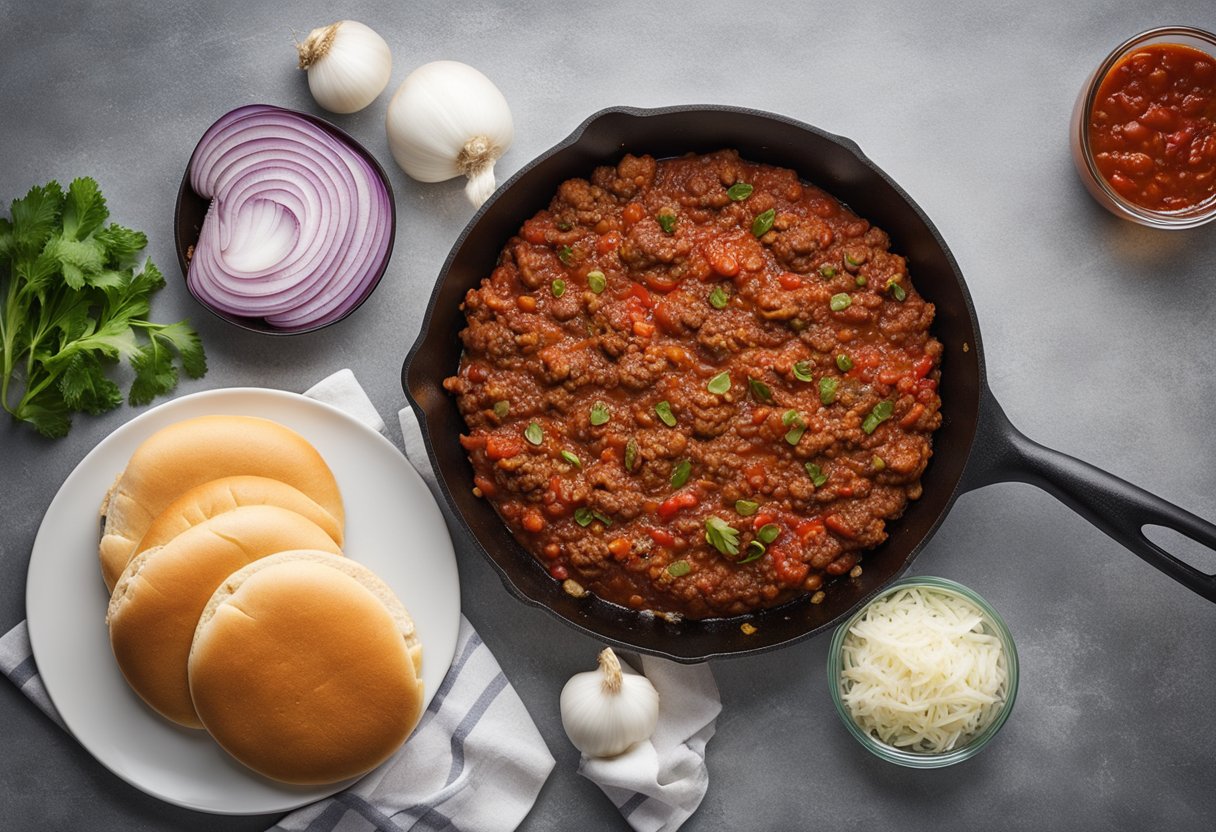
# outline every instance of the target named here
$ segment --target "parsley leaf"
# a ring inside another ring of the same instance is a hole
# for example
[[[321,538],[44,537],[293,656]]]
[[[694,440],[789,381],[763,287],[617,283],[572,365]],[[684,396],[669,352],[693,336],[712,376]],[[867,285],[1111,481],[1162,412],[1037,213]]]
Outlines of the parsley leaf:
[[[186,321],[161,325],[148,320],[151,295],[164,286],[164,277],[151,261],[139,266],[134,260],[147,243],[146,234],[115,224],[106,225],[110,212],[96,182],[88,177],[74,180],[65,192],[56,182],[31,188],[24,198],[12,201],[9,219],[0,218],[0,406],[47,437],[61,437],[69,431],[73,411],[97,415],[121,405],[122,390],[107,374],[112,363],[125,358],[136,373],[127,398],[133,404],[145,403],[176,388],[180,369],[191,377],[201,377],[207,370],[201,340]]]
[[[739,532],[716,515],[709,515],[705,522],[706,531],[705,536],[706,542],[712,545],[720,552],[727,555],[737,555],[739,551]]]

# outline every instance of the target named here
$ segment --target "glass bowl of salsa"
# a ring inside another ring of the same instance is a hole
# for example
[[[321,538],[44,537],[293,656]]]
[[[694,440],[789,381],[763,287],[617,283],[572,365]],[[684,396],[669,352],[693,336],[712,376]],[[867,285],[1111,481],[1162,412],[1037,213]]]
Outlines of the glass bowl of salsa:
[[[1170,26],[1152,29],[1132,37],[1113,50],[1095,70],[1079,94],[1072,116],[1071,144],[1074,163],[1083,182],[1098,202],[1117,216],[1156,228],[1174,229],[1195,227],[1216,219],[1216,35],[1194,27]]]

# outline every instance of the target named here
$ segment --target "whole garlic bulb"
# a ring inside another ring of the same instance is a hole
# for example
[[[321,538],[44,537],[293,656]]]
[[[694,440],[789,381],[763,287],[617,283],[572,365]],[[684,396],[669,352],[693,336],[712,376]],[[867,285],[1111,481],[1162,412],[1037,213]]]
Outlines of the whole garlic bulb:
[[[559,698],[563,726],[572,743],[582,752],[591,757],[610,757],[622,753],[635,743],[649,738],[656,728],[659,709],[659,694],[645,676],[623,672],[619,660],[611,648],[605,648],[598,656],[599,670],[576,674],[565,685]]]
[[[324,27],[313,29],[302,43],[297,44],[300,68],[307,71],[310,91],[320,106],[334,113],[353,113],[366,107],[385,89],[391,74],[391,52],[385,40],[371,28],[357,21],[343,20]]]
[[[456,61],[440,60],[417,67],[400,85],[388,107],[386,126],[391,151],[396,161],[408,175],[422,182],[437,182],[463,175],[469,178],[465,191],[474,206],[479,206],[495,191],[494,163],[511,145],[514,135],[511,112],[503,95],[487,77],[472,67]]]

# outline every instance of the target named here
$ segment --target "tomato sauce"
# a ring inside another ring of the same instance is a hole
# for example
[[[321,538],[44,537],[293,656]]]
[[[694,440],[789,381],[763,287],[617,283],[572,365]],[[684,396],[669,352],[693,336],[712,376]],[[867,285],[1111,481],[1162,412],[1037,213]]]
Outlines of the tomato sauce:
[[[1089,121],[1090,148],[1099,172],[1122,197],[1144,208],[1166,212],[1190,209],[1216,198],[1216,58],[1192,47],[1161,42],[1139,48],[1120,61],[1105,77],[1096,95]]]

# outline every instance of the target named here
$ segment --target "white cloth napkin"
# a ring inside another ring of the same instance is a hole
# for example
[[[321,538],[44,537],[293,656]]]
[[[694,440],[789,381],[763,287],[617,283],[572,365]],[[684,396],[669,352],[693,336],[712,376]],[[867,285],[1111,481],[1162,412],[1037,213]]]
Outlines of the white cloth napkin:
[[[373,829],[418,830],[458,829],[464,832],[504,832],[515,829],[530,811],[555,762],[521,700],[470,623],[462,615],[454,662],[409,741],[388,761],[345,791],[283,817],[273,829],[324,832]],[[0,638],[0,671],[61,727],[63,723],[51,703],[34,662],[24,621]],[[304,394],[341,408],[383,433],[384,423],[350,370],[340,370]],[[434,489],[429,463],[422,475]]]
[[[706,745],[714,733],[721,704],[715,680],[708,664],[682,665],[661,658],[642,656],[641,670],[660,694],[660,712],[656,731],[650,740],[638,743],[620,755],[605,759],[582,756],[578,772],[599,786],[637,832],[675,832],[699,807],[710,783],[705,758]]]

